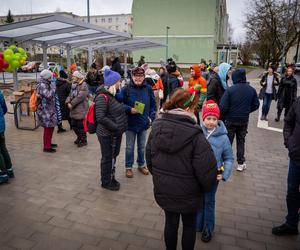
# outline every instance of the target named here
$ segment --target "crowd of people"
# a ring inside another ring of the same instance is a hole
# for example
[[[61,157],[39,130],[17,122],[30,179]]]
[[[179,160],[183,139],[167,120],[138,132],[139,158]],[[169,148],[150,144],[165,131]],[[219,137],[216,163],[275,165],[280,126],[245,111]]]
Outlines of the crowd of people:
[[[93,102],[93,112],[97,136],[101,150],[100,171],[100,180],[102,188],[117,192],[121,185],[115,177],[116,160],[120,152],[123,133],[126,139],[124,171],[127,178],[134,178],[135,144],[137,140],[137,170],[144,175],[152,174],[155,200],[164,211],[166,219],[164,233],[165,242],[167,249],[176,249],[180,216],[183,222],[182,249],[194,249],[196,231],[201,232],[202,242],[208,242],[212,239],[215,225],[215,208],[217,187],[220,181],[227,181],[230,177],[234,162],[232,144],[236,136],[237,170],[241,172],[246,169],[245,146],[250,114],[259,108],[259,97],[263,100],[261,120],[267,120],[268,114],[272,100],[277,100],[278,114],[275,121],[280,121],[281,112],[285,109],[285,120],[284,133],[285,143],[290,153],[289,185],[287,198],[288,214],[286,222],[282,225],[273,229],[275,235],[298,234],[299,207],[300,131],[299,125],[300,113],[300,98],[296,99],[297,93],[297,82],[293,75],[293,70],[289,68],[281,79],[271,66],[263,75],[260,83],[262,87],[259,95],[246,79],[246,71],[242,69],[233,69],[230,64],[222,63],[216,67],[212,62],[192,65],[190,69],[190,78],[186,85],[174,60],[170,59],[157,72],[149,67],[142,56],[138,66],[132,69],[129,83],[122,87],[119,60],[115,60],[112,68],[105,66],[100,72],[94,62],[86,76],[75,69],[70,82],[64,69],[60,71],[58,77],[53,80],[53,73],[47,69],[42,71],[37,86],[37,114],[40,125],[44,128],[43,141],[43,153],[55,153],[59,145],[52,143],[54,128],[58,126],[58,134],[66,131],[62,124],[62,120],[67,120],[76,137],[75,143],[79,148],[87,145],[86,115],[90,112],[89,102]],[[4,132],[5,128],[4,115],[7,110],[2,93],[0,93],[0,167],[0,183],[7,182],[10,177],[14,177],[11,160],[5,145]],[[233,85],[229,86],[228,81],[231,77]]]

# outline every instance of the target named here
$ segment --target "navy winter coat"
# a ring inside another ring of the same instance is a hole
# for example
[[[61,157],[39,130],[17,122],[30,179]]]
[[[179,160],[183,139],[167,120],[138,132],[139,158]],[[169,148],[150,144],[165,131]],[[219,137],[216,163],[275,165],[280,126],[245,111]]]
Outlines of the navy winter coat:
[[[2,91],[0,91],[0,133],[4,133],[5,131],[5,120],[4,116],[7,112],[7,108],[6,104]]]
[[[293,104],[289,112],[285,118],[284,121],[284,130],[283,128],[284,142],[285,146],[288,148],[289,154],[290,159],[300,165],[300,98],[299,96]]]
[[[149,128],[151,122],[155,120],[156,110],[155,98],[154,93],[151,87],[144,82],[140,87],[132,82],[130,84],[124,87],[121,91],[121,97],[125,106],[125,110],[128,115],[128,130],[138,133]],[[142,114],[131,114],[131,109],[134,108],[136,100],[137,101],[145,104],[144,113]]]
[[[220,103],[220,107],[222,119],[228,121],[232,122],[247,123],[249,119],[249,114],[259,108],[259,100],[255,89],[249,85],[246,81],[246,73],[244,69],[238,69],[233,72],[232,78],[234,85],[227,89],[221,99]]]

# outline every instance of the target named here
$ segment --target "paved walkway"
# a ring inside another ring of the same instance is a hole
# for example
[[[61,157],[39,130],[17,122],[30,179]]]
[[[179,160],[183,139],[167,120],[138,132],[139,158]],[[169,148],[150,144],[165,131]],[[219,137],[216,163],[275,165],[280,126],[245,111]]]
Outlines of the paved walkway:
[[[42,130],[32,131],[15,130],[11,114],[6,116],[8,126],[6,137],[15,168],[16,178],[9,184],[0,186],[0,210],[1,214],[0,233],[0,249],[68,250],[121,249],[133,250],[152,249],[164,249],[163,236],[164,215],[153,199],[151,176],[143,176],[136,172],[133,179],[125,179],[124,174],[124,143],[118,162],[117,177],[121,184],[121,189],[118,193],[104,190],[99,186],[99,146],[95,136],[89,136],[89,146],[79,149],[73,145],[74,136],[72,132],[54,135],[54,141],[59,144],[58,152],[53,155],[43,154],[41,150]],[[275,250],[300,249],[300,237],[274,237],[271,233],[271,227],[282,222],[286,213],[285,196],[286,192],[287,162],[288,164],[287,152],[283,145],[282,134],[278,132],[257,128],[258,111],[251,116],[247,141],[246,157],[248,169],[241,174],[234,170],[229,181],[220,185],[217,196],[216,232],[212,242],[205,244],[201,242],[200,235],[197,235],[197,249],[224,250],[253,249]]]

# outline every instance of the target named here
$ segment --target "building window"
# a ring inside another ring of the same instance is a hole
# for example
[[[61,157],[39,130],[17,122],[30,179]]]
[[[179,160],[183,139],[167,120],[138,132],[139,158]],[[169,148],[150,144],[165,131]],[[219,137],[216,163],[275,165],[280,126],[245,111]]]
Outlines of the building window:
[[[112,22],[112,18],[108,18],[108,22],[111,23]]]
[[[117,27],[114,29],[119,30],[119,26],[115,26]]]
[[[101,21],[103,23],[105,23],[105,18],[102,18]]]
[[[96,17],[95,21],[97,24],[98,21]]]
[[[118,22],[118,17],[116,17],[116,22]]]

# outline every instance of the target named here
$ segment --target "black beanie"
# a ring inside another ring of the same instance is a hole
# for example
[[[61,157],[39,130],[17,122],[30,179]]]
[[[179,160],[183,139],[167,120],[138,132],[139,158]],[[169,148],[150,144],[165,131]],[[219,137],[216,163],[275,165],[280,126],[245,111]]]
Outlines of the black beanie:
[[[68,77],[68,76],[64,70],[60,70],[59,72],[59,76],[62,78],[67,79]]]
[[[169,63],[166,67],[168,73],[170,74],[176,72],[177,68],[176,63],[173,61],[169,62]]]

